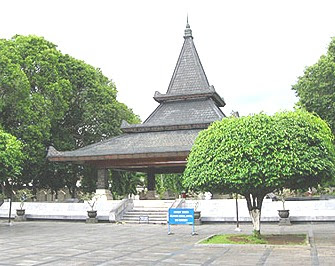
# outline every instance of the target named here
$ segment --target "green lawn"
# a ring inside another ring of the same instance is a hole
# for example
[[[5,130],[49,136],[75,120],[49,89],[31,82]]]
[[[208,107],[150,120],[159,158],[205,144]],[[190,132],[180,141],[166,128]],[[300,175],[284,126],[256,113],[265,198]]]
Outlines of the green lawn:
[[[307,234],[292,234],[270,235],[262,235],[258,238],[252,235],[240,234],[227,234],[225,235],[215,235],[199,243],[204,244],[260,244],[283,245],[307,245]]]

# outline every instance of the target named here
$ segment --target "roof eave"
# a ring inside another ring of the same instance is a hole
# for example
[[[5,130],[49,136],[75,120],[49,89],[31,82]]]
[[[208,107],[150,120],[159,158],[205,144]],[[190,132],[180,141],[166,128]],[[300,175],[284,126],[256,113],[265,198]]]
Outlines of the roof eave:
[[[205,121],[201,123],[177,124],[165,125],[154,125],[142,124],[132,125],[128,124],[128,125],[123,124],[122,129],[123,133],[129,133],[148,132],[169,131],[181,130],[200,129],[205,129],[214,121]]]
[[[160,103],[168,101],[186,100],[190,100],[204,98],[213,98],[213,99],[216,103],[218,107],[224,107],[226,104],[223,98],[219,96],[220,95],[216,92],[207,92],[188,94],[182,94],[178,95],[174,94],[175,95],[167,94],[162,94],[158,92],[155,92],[155,96],[153,97],[156,102]]]
[[[223,98],[219,96],[220,95],[216,92],[214,92],[213,97],[214,100],[218,107],[224,107],[226,104]]]
[[[189,150],[185,151],[163,152],[146,153],[124,154],[97,155],[93,156],[75,156],[67,155],[65,151],[60,155],[47,156],[48,161],[59,162],[67,162],[84,163],[89,161],[93,161],[116,160],[139,159],[143,159],[147,158],[147,159],[167,157],[185,157],[186,158],[190,151]]]

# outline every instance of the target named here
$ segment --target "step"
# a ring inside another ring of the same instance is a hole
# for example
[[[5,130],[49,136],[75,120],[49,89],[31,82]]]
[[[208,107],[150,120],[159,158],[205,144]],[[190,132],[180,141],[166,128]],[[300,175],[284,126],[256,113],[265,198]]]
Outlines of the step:
[[[133,209],[128,211],[123,215],[122,222],[128,223],[139,224],[145,223],[156,224],[166,224],[167,222],[168,207],[164,206],[148,206],[138,205],[133,208]]]
[[[152,215],[144,214],[140,214],[140,215],[132,213],[126,213],[122,216],[125,217],[142,217],[144,216],[151,217],[155,218],[153,217],[167,217],[167,214],[150,214]]]
[[[152,219],[165,219],[166,221],[167,217],[167,216],[137,216],[129,215],[125,214],[123,217],[123,219],[146,219],[146,217],[147,217],[151,220]]]
[[[147,211],[149,212],[143,211],[128,211],[127,214],[130,213],[131,213],[135,215],[167,215],[167,212],[159,212]]]
[[[138,220],[122,220],[123,223],[132,224],[167,224],[167,222],[162,220],[160,221],[152,221],[148,220],[150,221],[148,222],[141,221],[141,222]]]
[[[148,218],[150,220],[166,220],[167,218],[167,216],[166,215],[156,216],[146,216],[148,215],[138,216],[125,214],[122,219],[133,219],[131,220],[135,219],[139,220],[140,219],[144,219]]]
[[[158,212],[166,212],[169,210],[165,208],[133,208],[132,211],[143,211]]]
[[[152,217],[144,216],[146,217],[140,216],[124,216],[122,220],[135,220],[139,221],[141,218],[141,220],[145,220],[147,217],[149,220],[150,221],[158,221],[162,220],[166,221],[167,219],[166,215],[164,218],[164,216],[160,217]]]
[[[148,220],[146,219],[140,219],[140,217],[123,217],[122,222],[129,223],[136,223],[140,224],[142,223],[159,224],[166,224],[167,222],[167,221],[166,217],[154,217],[156,218],[151,217],[150,216]]]
[[[122,216],[125,218],[126,217],[145,217],[156,218],[167,217],[167,215],[166,214],[162,214],[148,215],[147,214],[139,215],[131,213],[126,213]]]

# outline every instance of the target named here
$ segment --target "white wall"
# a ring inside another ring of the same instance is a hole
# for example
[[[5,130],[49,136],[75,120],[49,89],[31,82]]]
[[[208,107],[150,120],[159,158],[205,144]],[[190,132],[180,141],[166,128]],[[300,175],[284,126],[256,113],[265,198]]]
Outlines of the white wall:
[[[285,207],[286,209],[290,210],[291,221],[335,221],[335,199],[330,200],[322,200],[300,201],[285,201]],[[197,210],[201,210],[202,221],[236,221],[236,207],[235,199],[215,200],[201,200],[197,201],[193,200],[186,200],[185,207],[193,207],[196,202],[199,202]],[[278,221],[279,219],[277,210],[282,209],[282,201],[273,201],[270,199],[265,199],[263,203],[261,217],[261,221]],[[246,199],[238,199],[239,213],[239,221],[250,221],[249,214],[247,207]]]

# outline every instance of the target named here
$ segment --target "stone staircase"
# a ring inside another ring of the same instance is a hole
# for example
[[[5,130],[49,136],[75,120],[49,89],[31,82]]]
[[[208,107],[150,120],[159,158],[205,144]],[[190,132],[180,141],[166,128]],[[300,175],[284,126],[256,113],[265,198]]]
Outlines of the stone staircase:
[[[123,216],[121,221],[126,223],[143,224],[149,223],[152,224],[167,224],[167,218],[168,210],[174,201],[152,200],[135,200],[133,209],[126,212]]]

